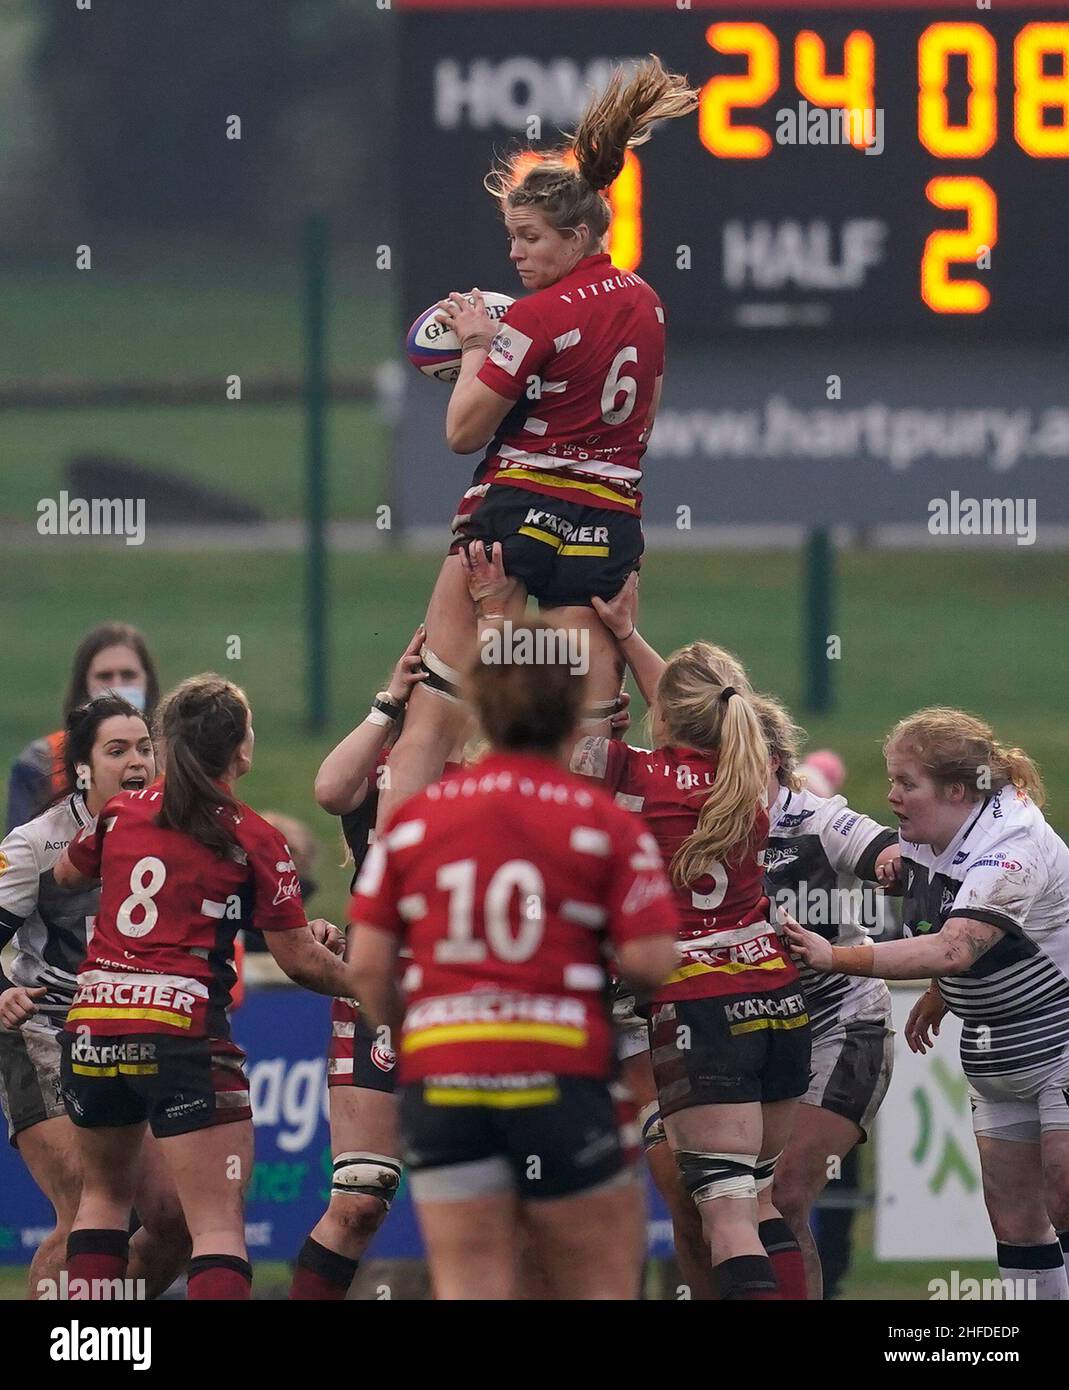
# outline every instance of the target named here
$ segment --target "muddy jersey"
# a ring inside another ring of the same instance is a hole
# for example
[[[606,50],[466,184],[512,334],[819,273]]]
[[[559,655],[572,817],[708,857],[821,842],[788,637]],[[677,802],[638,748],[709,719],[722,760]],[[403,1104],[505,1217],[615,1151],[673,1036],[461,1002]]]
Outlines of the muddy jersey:
[[[234,937],[243,926],[263,931],[297,929],[306,925],[297,873],[283,836],[242,802],[218,811],[229,823],[236,843],[224,857],[182,832],[154,824],[164,795],[159,784],[147,790],[121,793],[105,804],[94,827],[81,831],[68,848],[71,861],[82,874],[101,880],[100,904],[67,1023],[88,1022],[94,1034],[158,1032],[225,1039],[229,1036],[227,1009],[236,975],[233,965]]]
[[[518,403],[503,422],[476,474],[466,500],[492,483],[514,486],[549,497],[640,515],[641,462],[650,432],[649,418],[657,379],[663,374],[665,351],[664,309],[658,297],[639,275],[618,270],[605,253],[584,257],[569,276],[512,304],[500,325],[478,379],[500,395]]]
[[[715,860],[700,877],[674,892],[680,918],[679,945],[682,961],[677,971],[652,994],[655,1000],[686,999],[774,989],[797,980],[798,973],[769,918],[769,901],[764,894],[760,859],[769,824],[764,808],[759,808],[752,845],[727,865]],[[640,814],[656,841],[667,866],[694,829],[716,777],[717,757],[688,749],[662,748],[648,751],[602,737],[589,737],[578,742],[572,761],[573,771],[599,779],[622,808]]]
[[[77,972],[86,952],[87,936],[91,931],[99,900],[98,888],[70,891],[59,888],[52,873],[56,860],[78,833],[91,827],[94,822],[80,793],[63,799],[27,823],[12,830],[0,846],[0,946],[13,937],[17,953],[11,970],[12,983],[28,988],[44,986],[48,993],[36,1001],[40,1014],[58,1025],[64,1019],[74,996]]]
[[[949,1008],[963,1020],[961,1055],[965,1074],[978,1077],[1026,1070],[1056,1059],[1069,1049],[1069,850],[1029,797],[1009,787],[984,799],[945,850],[936,855],[930,847],[902,841],[902,866],[905,883],[904,924],[910,935],[938,931],[953,918],[968,917],[1000,927],[1004,935],[963,973],[938,979],[939,989]]]
[[[430,787],[402,805],[373,847],[360,876],[349,919],[396,934],[412,953],[404,984],[408,1004],[400,1043],[402,1085],[431,1076],[476,1076],[545,1073],[609,1079],[615,1057],[608,991],[609,953],[633,938],[676,933],[676,915],[656,844],[638,821],[620,811],[604,793],[550,761],[528,754],[494,754]]]
[[[802,925],[838,945],[856,945],[868,939],[863,916],[862,883],[874,879],[876,858],[883,849],[896,843],[898,833],[851,809],[841,795],[822,799],[806,788],[796,793],[783,786],[769,812],[770,824],[765,859],[765,890],[775,907],[782,905]],[[883,980],[817,972],[803,966],[799,971],[815,1036],[868,1008],[889,992]]]

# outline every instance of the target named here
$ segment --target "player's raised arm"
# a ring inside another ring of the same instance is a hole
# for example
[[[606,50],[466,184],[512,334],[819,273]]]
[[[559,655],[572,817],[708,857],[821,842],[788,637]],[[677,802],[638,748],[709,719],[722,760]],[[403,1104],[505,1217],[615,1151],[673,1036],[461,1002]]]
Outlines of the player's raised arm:
[[[324,759],[316,775],[314,794],[318,805],[330,814],[344,816],[355,810],[363,802],[378,759],[391,736],[415,686],[427,678],[419,656],[426,631],[421,623],[398,661],[386,689],[377,694],[368,715]]]
[[[614,637],[647,705],[651,704],[656,693],[657,685],[667,663],[638,632],[637,625],[639,576],[637,571],[632,571],[621,590],[610,600],[605,601],[594,595],[592,604],[602,622]]]

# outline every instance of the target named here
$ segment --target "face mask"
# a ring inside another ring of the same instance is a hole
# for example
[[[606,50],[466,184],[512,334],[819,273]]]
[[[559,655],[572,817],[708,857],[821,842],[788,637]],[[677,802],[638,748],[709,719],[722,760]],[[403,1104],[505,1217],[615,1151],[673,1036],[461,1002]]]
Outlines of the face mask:
[[[145,711],[146,699],[146,693],[143,688],[136,686],[122,686],[111,688],[110,693],[115,696],[124,700],[140,712]]]

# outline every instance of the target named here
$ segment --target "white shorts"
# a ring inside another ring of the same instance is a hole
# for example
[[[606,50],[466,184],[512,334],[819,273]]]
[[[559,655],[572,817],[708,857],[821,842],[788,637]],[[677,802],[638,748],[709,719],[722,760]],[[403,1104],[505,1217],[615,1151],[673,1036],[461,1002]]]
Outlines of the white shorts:
[[[1043,1132],[1069,1129],[1069,1052],[1040,1068],[1000,1075],[969,1078],[973,1125],[976,1135],[1018,1142],[1038,1143]]]

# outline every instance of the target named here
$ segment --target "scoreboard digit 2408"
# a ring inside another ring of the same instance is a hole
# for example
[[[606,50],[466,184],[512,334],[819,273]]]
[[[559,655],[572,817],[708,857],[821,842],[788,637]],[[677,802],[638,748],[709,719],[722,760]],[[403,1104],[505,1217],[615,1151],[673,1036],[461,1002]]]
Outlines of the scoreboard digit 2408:
[[[736,333],[964,342],[1064,338],[1069,331],[1069,7],[993,0],[991,10],[957,0],[933,10],[904,0],[810,8],[655,0],[587,0],[564,7],[533,0],[506,7],[498,0],[403,0],[400,156],[412,173],[403,183],[401,228],[407,310],[413,314],[449,289],[477,283],[515,293],[500,220],[479,184],[494,152],[529,142],[548,148],[574,123],[592,89],[618,64],[653,51],[701,91],[696,117],[664,124],[629,160],[610,194],[615,216],[610,249],[617,263],[646,276],[666,301],[673,333],[694,339]]]

